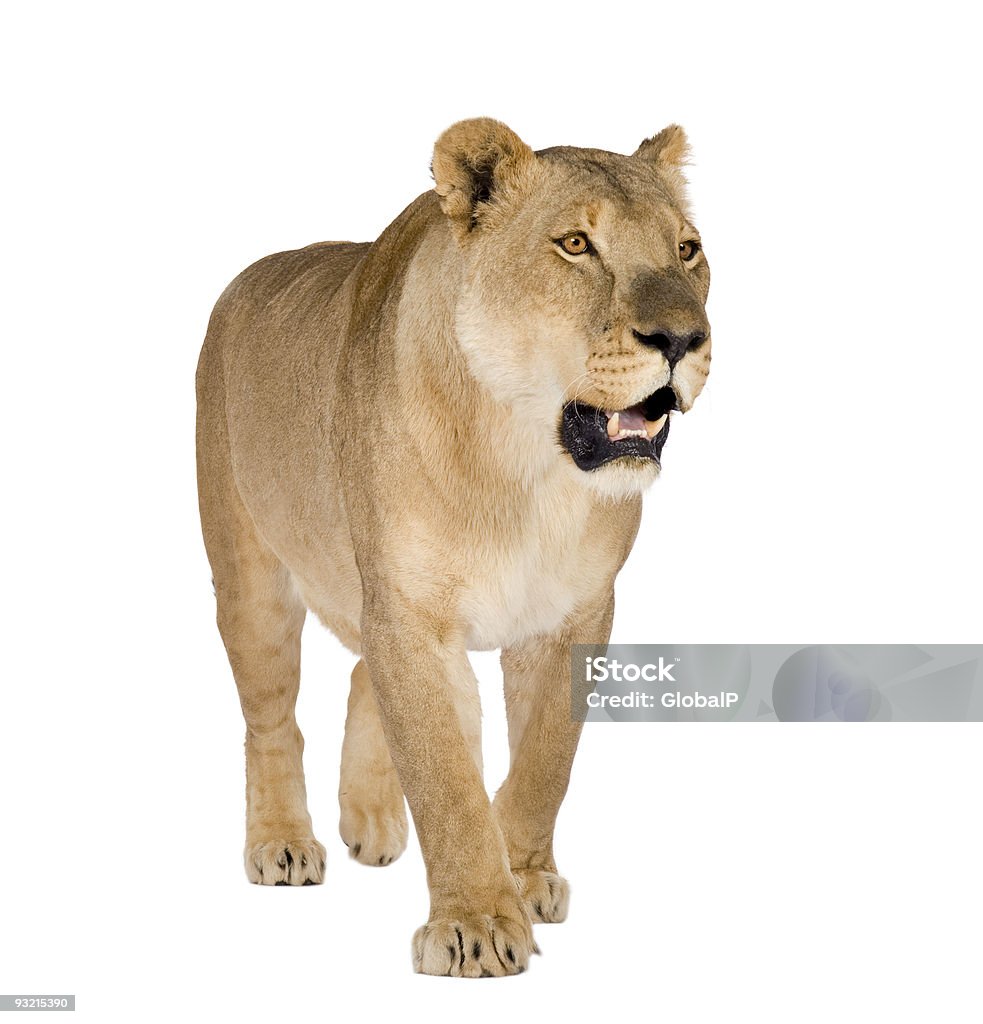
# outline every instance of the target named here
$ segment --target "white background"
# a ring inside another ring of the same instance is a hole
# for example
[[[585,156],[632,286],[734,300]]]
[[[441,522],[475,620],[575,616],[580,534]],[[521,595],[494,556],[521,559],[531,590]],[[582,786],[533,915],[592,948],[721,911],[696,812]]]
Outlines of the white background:
[[[626,642],[979,642],[982,555],[978,529],[980,420],[978,55],[964,5],[597,4],[229,5],[46,4],[4,9],[0,62],[4,100],[3,221],[4,654],[0,765],[0,992],[77,992],[80,1019],[95,1021],[444,1018],[723,1021],[979,1021],[981,726],[588,725],[557,835],[558,862],[574,887],[569,922],[536,928],[543,954],[521,978],[479,984],[413,976],[408,941],[428,910],[418,847],[385,871],[356,866],[337,837],[337,766],[351,657],[312,620],[307,627],[300,708],[312,815],[330,856],[326,885],[298,890],[248,886],[243,873],[243,723],[220,640],[197,519],[193,449],[193,369],[212,303],[230,278],[258,256],[328,238],[371,239],[429,183],[431,143],[455,119],[484,114],[504,120],[536,148],[571,143],[625,152],[673,120],[690,132],[694,207],[712,267],[713,375],[694,412],[676,423],[634,552],[619,581],[615,639]],[[489,787],[498,786],[506,764],[496,657],[480,655]]]

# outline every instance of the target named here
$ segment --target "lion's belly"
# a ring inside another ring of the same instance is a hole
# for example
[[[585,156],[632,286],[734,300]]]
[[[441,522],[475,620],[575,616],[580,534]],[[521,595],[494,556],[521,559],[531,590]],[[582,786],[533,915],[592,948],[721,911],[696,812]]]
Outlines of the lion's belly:
[[[574,610],[581,598],[576,569],[572,564],[565,573],[555,564],[550,571],[543,571],[535,557],[504,560],[475,578],[457,592],[457,625],[462,629],[468,650],[491,650],[517,643],[530,636],[549,633],[560,627],[567,615]],[[304,602],[345,645],[356,652],[360,651],[359,624],[361,606],[360,581],[356,569],[351,573],[331,573],[327,580],[314,582],[295,573],[295,581]]]
[[[430,521],[407,522],[379,548],[377,556],[390,559],[389,571],[400,592],[420,607],[448,615],[449,624],[471,650],[490,650],[514,645],[530,637],[555,632],[573,612],[598,598],[598,590],[609,577],[610,545],[597,535],[597,522],[589,529],[594,499],[579,486],[556,486],[544,490],[504,527],[502,521],[434,533]],[[348,647],[359,652],[362,584],[343,509],[340,503],[329,518],[334,529],[308,532],[318,538],[317,550],[292,551],[285,561],[291,568],[302,599]]]

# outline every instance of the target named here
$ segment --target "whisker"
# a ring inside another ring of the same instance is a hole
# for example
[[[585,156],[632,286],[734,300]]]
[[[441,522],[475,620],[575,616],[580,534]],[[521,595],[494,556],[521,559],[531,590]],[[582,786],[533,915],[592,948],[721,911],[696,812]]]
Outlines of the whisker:
[[[573,398],[569,400],[569,404],[573,405],[575,409],[578,407],[580,395],[595,383],[591,375],[591,371],[586,371],[571,380],[564,391],[568,394],[571,389],[576,388]],[[594,425],[597,429],[602,429],[601,418],[603,410],[592,406]]]
[[[576,386],[577,388],[573,398],[570,401],[576,409],[580,395],[590,384],[589,375],[589,371],[585,371],[572,379],[565,390],[568,391]]]

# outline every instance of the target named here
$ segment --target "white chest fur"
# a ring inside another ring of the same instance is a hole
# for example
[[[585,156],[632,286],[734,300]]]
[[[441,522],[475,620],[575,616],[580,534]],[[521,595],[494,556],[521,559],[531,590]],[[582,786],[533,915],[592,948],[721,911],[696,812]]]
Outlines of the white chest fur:
[[[585,576],[585,562],[590,546],[587,530],[593,502],[583,488],[555,485],[536,497],[513,531],[477,549],[468,577],[459,595],[458,612],[467,632],[469,650],[485,650],[512,645],[526,638],[556,630],[591,590],[591,580]]]

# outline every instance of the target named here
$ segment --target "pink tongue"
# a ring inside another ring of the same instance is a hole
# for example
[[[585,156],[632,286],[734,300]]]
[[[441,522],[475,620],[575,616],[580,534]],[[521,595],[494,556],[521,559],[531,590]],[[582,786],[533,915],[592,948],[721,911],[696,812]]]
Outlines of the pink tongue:
[[[645,429],[645,419],[638,407],[634,407],[620,412],[619,424],[620,430],[638,430]]]

